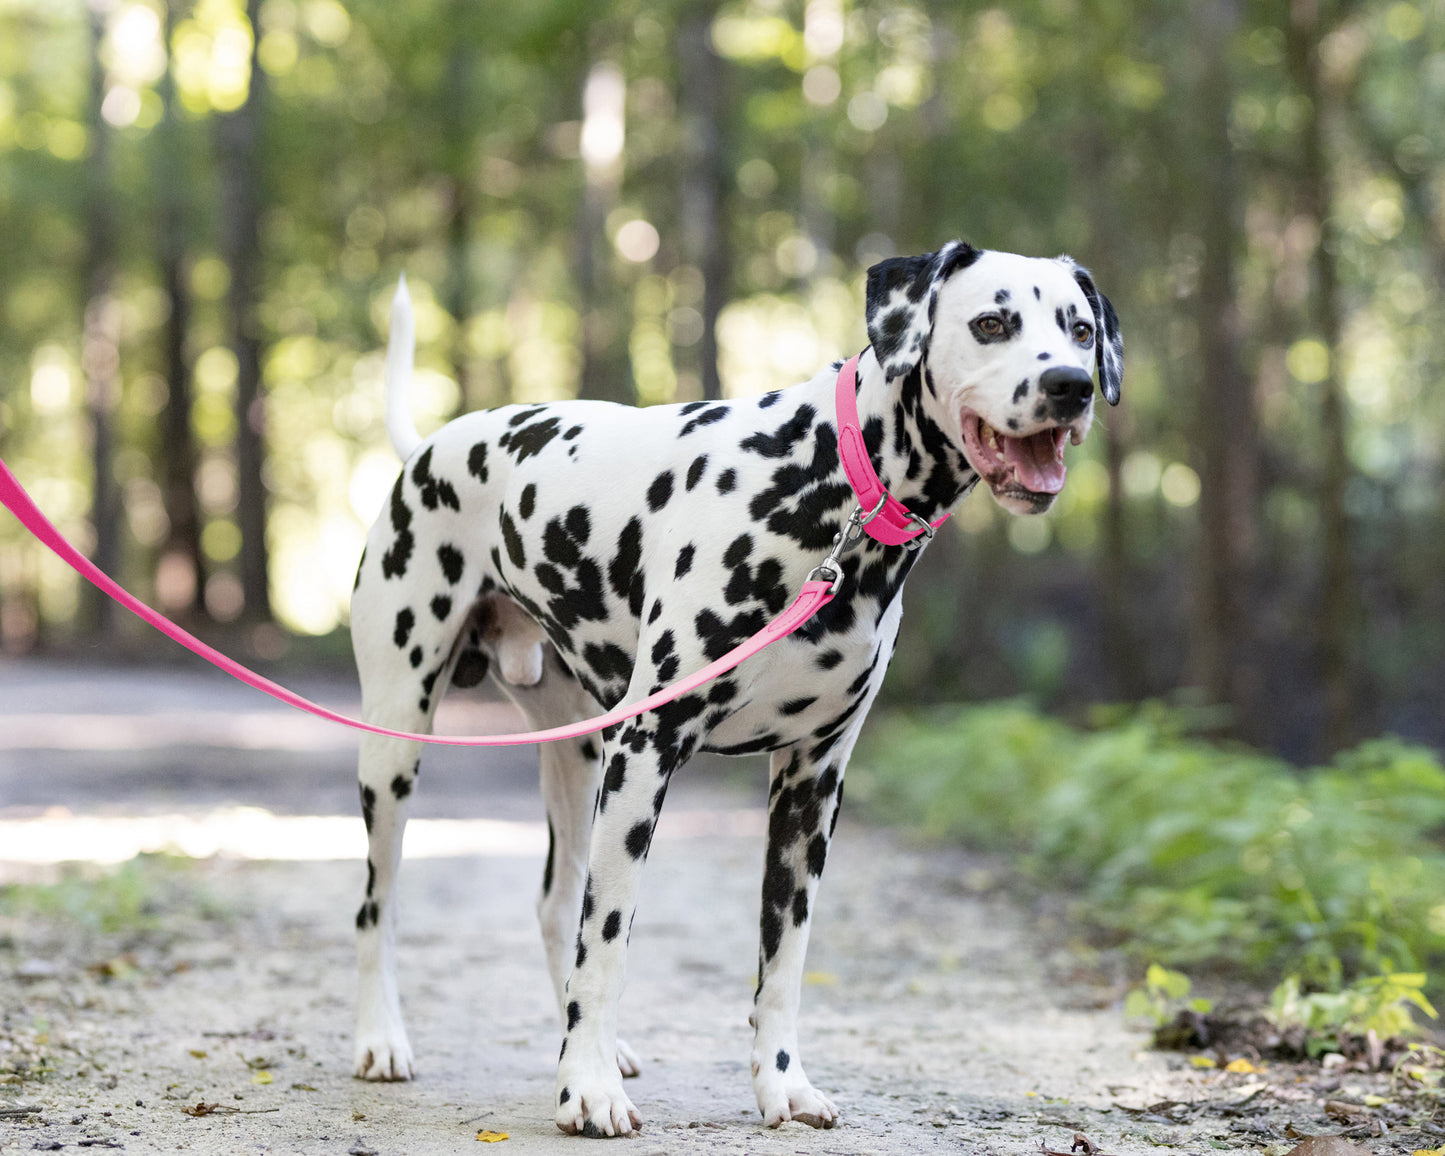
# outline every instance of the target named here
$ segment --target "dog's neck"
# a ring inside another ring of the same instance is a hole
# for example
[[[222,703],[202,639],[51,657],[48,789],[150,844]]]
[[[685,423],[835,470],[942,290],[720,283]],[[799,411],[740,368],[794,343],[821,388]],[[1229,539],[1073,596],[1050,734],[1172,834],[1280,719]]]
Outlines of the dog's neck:
[[[907,375],[887,379],[870,347],[859,360],[857,397],[859,420],[875,470],[888,492],[920,516],[931,521],[950,511],[958,501],[979,479],[941,423],[948,420],[927,382],[927,359]]]

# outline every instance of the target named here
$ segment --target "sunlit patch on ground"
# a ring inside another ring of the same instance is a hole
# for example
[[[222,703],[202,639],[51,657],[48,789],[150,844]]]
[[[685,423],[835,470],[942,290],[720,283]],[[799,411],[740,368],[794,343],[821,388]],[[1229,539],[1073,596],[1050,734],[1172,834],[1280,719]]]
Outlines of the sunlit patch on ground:
[[[359,815],[278,815],[258,807],[232,807],[195,815],[111,816],[76,815],[60,807],[33,818],[0,820],[0,863],[49,864],[73,861],[106,864],[124,862],[141,853],[169,852],[192,858],[221,857],[252,860],[306,860],[362,859],[366,854],[366,835]],[[547,851],[546,823],[473,818],[469,819],[413,819],[406,825],[405,854],[409,859],[478,856],[541,856]],[[657,839],[686,839],[704,836],[760,836],[766,827],[766,812],[752,809],[694,810],[662,815]]]

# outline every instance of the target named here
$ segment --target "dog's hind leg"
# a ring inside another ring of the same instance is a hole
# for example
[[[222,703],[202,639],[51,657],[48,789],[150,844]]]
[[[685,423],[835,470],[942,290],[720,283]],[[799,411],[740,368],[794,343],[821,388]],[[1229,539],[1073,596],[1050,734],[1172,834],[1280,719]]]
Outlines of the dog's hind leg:
[[[798,1019],[801,983],[813,904],[842,797],[844,768],[859,727],[857,723],[832,743],[802,745],[774,752],[771,761],[768,835],[762,902],[759,974],[753,1021],[756,1030],[751,1062],[754,1088],[765,1125],[774,1127],[792,1119],[823,1128],[833,1128],[839,1112],[831,1101],[815,1089],[804,1072],[798,1048]]]
[[[366,892],[356,918],[358,952],[358,1016],[354,1050],[354,1075],[369,1080],[406,1080],[414,1075],[413,1055],[402,1018],[396,974],[397,905],[394,888],[400,864],[406,813],[417,778],[422,744],[369,734],[361,739],[358,770],[362,809],[368,836]],[[464,605],[441,607],[439,598],[419,613],[407,604],[398,605],[398,590],[364,565],[352,606],[352,637],[361,682],[363,717],[369,722],[402,732],[427,733],[453,663],[453,641],[469,610]]]
[[[591,827],[600,777],[601,736],[543,744],[539,746],[541,790],[547,817],[549,843],[537,908],[549,969],[561,1014],[566,1017],[565,985],[574,962]],[[516,653],[516,633],[512,634],[513,662],[498,662],[505,690],[525,715],[530,730],[568,724],[594,714],[600,709],[547,644],[539,660]],[[617,1067],[624,1078],[638,1075],[639,1060],[623,1040],[616,1041]],[[531,685],[517,683],[507,675],[530,669],[535,662],[540,676]],[[495,647],[500,657],[505,653],[501,646]]]

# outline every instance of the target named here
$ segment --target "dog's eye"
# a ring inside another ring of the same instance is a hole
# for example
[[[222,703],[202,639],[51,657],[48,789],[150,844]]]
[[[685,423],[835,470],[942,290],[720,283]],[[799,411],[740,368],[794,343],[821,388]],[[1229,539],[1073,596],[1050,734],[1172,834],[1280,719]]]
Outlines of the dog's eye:
[[[1000,336],[1006,331],[1002,319],[996,316],[990,315],[979,318],[977,325],[980,332],[984,335],[990,337]]]
[[[1084,345],[1090,344],[1093,334],[1093,327],[1086,322],[1080,321],[1075,323],[1073,330],[1073,336],[1077,343]]]

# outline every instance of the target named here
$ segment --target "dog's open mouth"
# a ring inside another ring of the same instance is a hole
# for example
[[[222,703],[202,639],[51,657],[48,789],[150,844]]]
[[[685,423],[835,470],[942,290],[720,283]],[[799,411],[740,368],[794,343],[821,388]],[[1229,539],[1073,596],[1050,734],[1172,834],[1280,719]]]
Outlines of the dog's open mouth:
[[[969,461],[996,493],[1023,492],[1028,495],[1055,495],[1061,491],[1065,481],[1064,446],[1070,432],[1067,427],[1053,427],[1028,436],[1012,436],[1001,433],[986,422],[974,411],[965,409],[962,414],[962,430]]]

